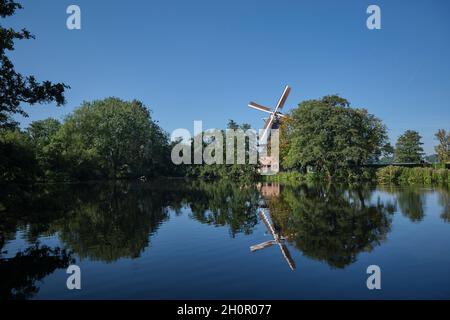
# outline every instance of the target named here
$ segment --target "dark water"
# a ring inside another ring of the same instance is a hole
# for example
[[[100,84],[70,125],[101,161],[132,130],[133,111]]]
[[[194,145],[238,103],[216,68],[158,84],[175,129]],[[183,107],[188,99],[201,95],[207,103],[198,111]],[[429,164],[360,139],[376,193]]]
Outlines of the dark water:
[[[339,299],[354,298],[359,299],[450,298],[450,192],[444,188],[414,187],[402,188],[396,187],[276,186],[241,186],[229,184],[175,181],[156,181],[145,183],[54,185],[39,185],[31,187],[2,186],[0,201],[0,298],[5,299],[93,299],[114,298],[137,299],[193,299],[197,298],[264,299]],[[68,290],[66,269],[71,263],[81,267],[81,290]],[[381,270],[381,290],[367,290],[368,265],[378,265]],[[275,239],[272,246],[252,252],[249,247]],[[262,209],[267,214],[269,226],[265,224],[259,213]]]

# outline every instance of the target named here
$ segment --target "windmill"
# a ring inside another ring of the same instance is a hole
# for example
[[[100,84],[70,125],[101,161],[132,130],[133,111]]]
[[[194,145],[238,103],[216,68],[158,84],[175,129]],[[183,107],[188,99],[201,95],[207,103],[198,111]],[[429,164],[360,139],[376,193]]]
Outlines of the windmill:
[[[270,138],[270,130],[278,128],[280,123],[281,119],[286,116],[279,111],[283,108],[291,89],[289,86],[286,86],[277,104],[275,109],[273,111],[269,108],[258,104],[254,102],[251,102],[247,105],[251,108],[268,113],[269,117],[265,120],[265,124],[263,128],[263,132],[259,140],[261,142],[263,142],[267,135],[267,143]]]
[[[283,255],[291,270],[295,270],[296,266],[294,261],[287,247],[284,243],[287,237],[283,237],[280,233],[276,232],[274,228],[263,211],[260,211],[260,216],[266,227],[273,238],[273,240],[270,240],[257,245],[251,246],[250,249],[252,252],[266,248],[276,244],[278,245]]]

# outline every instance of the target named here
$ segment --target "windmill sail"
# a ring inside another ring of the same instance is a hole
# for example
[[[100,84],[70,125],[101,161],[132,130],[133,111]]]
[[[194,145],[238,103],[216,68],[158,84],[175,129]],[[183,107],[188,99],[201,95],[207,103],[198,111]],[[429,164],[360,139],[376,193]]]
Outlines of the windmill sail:
[[[271,114],[269,118],[267,120],[263,128],[263,132],[260,138],[260,142],[264,140],[269,130],[271,129],[273,121],[274,118],[272,114]]]
[[[277,104],[277,106],[274,112],[276,113],[279,110],[277,109],[282,109],[286,101],[291,89],[290,88],[289,86],[286,86],[283,93],[280,98]]]
[[[270,108],[260,105],[254,102],[250,102],[248,105],[249,107],[262,111],[269,113],[271,113],[271,112]]]

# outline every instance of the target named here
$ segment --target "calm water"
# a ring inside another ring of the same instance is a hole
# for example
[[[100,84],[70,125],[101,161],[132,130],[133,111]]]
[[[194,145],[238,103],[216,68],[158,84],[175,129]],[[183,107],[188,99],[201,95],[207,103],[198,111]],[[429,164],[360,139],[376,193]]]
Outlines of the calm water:
[[[350,187],[257,185],[247,187],[221,183],[212,184],[177,181],[167,182],[160,181],[144,183],[53,185],[40,185],[28,188],[13,186],[2,187],[0,199],[0,298],[53,299],[93,299],[114,298],[137,299],[193,299],[197,298],[264,299],[347,299],[450,298],[450,194],[448,189],[417,187]],[[75,263],[81,267],[81,290],[67,290],[66,285],[66,267]],[[381,290],[367,290],[367,267],[373,264],[381,266]],[[271,245],[252,252],[250,247],[275,239]],[[267,224],[258,212],[266,212]]]

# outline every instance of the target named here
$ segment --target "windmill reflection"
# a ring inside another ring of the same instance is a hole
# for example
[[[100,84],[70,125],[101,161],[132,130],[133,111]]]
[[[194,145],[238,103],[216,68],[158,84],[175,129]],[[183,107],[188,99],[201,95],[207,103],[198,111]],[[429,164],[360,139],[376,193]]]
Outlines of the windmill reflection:
[[[266,241],[257,245],[251,246],[250,249],[252,252],[266,248],[276,244],[278,245],[285,259],[291,270],[295,270],[296,266],[294,261],[287,247],[283,242],[288,238],[283,236],[278,232],[276,231],[264,212],[265,211],[260,211],[260,218],[264,223],[267,229],[272,236],[273,240]]]
[[[285,259],[291,270],[295,270],[296,266],[294,261],[285,243],[288,237],[283,235],[275,228],[268,218],[264,210],[260,210],[259,215],[273,239],[250,247],[250,249],[252,252],[266,248],[271,246],[275,244],[279,246],[283,256]],[[260,207],[262,209],[268,209],[267,203],[274,197],[279,197],[281,190],[280,184],[265,183],[263,184],[259,183],[257,186],[261,196]]]

